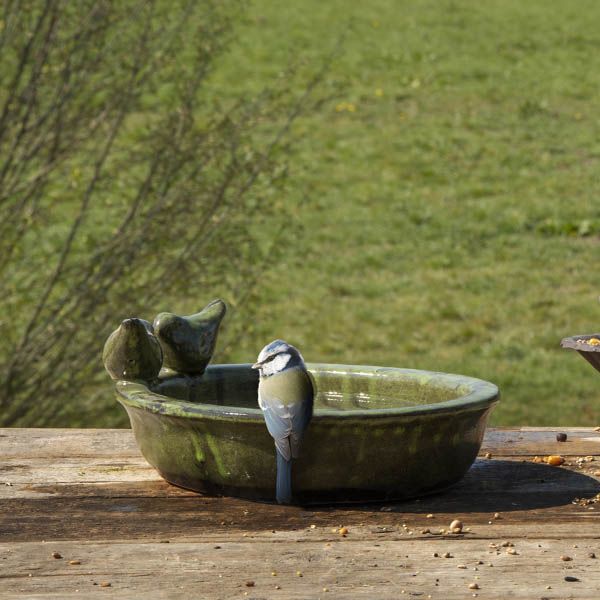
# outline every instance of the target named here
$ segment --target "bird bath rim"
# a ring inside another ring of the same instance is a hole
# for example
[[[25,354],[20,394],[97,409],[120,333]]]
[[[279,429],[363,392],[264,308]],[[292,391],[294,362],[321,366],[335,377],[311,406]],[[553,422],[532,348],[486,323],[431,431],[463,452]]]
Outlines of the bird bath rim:
[[[334,375],[385,378],[388,383],[412,381],[427,388],[439,388],[457,393],[456,397],[434,403],[386,408],[371,408],[342,409],[314,407],[313,420],[369,418],[406,417],[480,410],[496,403],[499,399],[499,388],[493,383],[469,376],[440,372],[403,368],[362,365],[350,365],[327,363],[306,363],[310,376],[327,374]],[[175,398],[153,390],[150,381],[116,381],[117,398],[123,405],[157,414],[188,419],[233,419],[248,421],[264,421],[263,415],[257,403],[256,408],[227,405],[218,405]],[[249,377],[253,372],[250,363],[209,365],[204,375],[197,378],[200,382],[206,377],[239,373],[247,369]],[[174,372],[170,372],[161,382],[180,375]],[[183,376],[192,383],[195,378]],[[385,394],[376,394],[380,397]]]

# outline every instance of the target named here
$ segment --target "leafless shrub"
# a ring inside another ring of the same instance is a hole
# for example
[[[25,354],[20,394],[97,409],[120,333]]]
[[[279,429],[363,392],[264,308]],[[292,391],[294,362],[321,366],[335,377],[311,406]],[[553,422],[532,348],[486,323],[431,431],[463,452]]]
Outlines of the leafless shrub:
[[[299,87],[292,71],[272,90],[222,106],[212,95],[206,79],[230,40],[239,6],[232,2],[79,0],[75,2],[54,0],[6,1],[1,19],[0,40],[0,268],[3,293],[0,298],[0,423],[5,425],[106,424],[117,423],[106,407],[114,405],[108,382],[98,394],[98,382],[106,380],[100,362],[102,343],[123,317],[138,316],[149,318],[161,310],[192,310],[220,294],[234,309],[224,341],[230,343],[242,332],[253,303],[245,301],[270,252],[276,252],[277,232],[287,224],[286,205],[279,196],[286,174],[285,161],[290,125],[303,111],[312,110],[324,99],[311,94],[323,76],[324,64]],[[270,221],[273,237],[258,234]]]

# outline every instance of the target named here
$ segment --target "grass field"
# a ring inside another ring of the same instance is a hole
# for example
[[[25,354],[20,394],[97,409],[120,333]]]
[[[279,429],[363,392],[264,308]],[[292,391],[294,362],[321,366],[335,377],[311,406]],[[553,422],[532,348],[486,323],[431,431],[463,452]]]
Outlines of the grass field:
[[[356,2],[304,0],[289,4],[260,0],[251,5],[249,22],[213,81],[216,92],[225,96],[265,85],[294,55],[317,60],[350,23],[344,50],[332,66],[330,77],[346,82],[346,94],[319,114],[301,119],[295,131],[302,137],[293,162],[293,185],[286,203],[308,198],[299,215],[305,233],[289,241],[286,255],[263,279],[260,290],[260,313],[233,359],[251,361],[263,343],[280,336],[300,346],[307,360],[401,366],[465,373],[498,383],[504,396],[493,417],[494,425],[537,424],[597,425],[600,421],[599,376],[579,357],[558,347],[562,336],[600,330],[599,279],[600,249],[600,116],[598,103],[600,84],[600,5],[595,2],[487,1]]]
[[[252,96],[282,76],[291,62],[298,61],[314,72],[345,32],[343,47],[332,63],[320,94],[342,86],[342,95],[296,121],[289,189],[277,202],[291,208],[299,223],[285,242],[282,255],[264,274],[257,292],[258,312],[228,361],[252,362],[264,344],[279,336],[299,346],[308,361],[398,366],[461,373],[497,382],[503,397],[491,420],[496,425],[600,425],[600,376],[576,354],[558,347],[563,336],[600,331],[600,31],[600,4],[595,0],[489,0],[341,1],[298,0],[288,3],[254,0],[231,48],[215,67],[207,96],[225,101]],[[167,290],[154,314],[168,309],[189,315],[220,292],[208,288],[204,297],[184,298]],[[69,400],[82,415],[79,426],[127,425],[125,412],[118,406],[100,422]],[[37,250],[52,258],[66,226],[58,215],[57,231],[47,228]],[[88,245],[93,249],[95,236],[112,225],[100,211]],[[125,202],[122,188],[128,181],[126,172],[114,185],[116,202]],[[107,376],[101,394],[111,403],[112,387]],[[19,322],[21,305],[10,318]],[[127,315],[116,314],[114,326]],[[267,239],[273,228],[260,232]]]

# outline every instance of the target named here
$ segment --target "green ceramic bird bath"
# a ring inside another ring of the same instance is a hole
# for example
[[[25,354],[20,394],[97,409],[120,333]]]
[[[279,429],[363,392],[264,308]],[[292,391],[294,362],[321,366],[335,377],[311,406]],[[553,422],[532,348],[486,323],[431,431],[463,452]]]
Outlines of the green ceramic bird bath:
[[[293,466],[294,501],[300,504],[397,500],[419,496],[443,489],[459,480],[471,466],[479,451],[489,414],[498,399],[498,387],[488,382],[464,376],[405,369],[308,363],[315,391],[314,414],[303,441],[302,453]],[[266,429],[262,413],[257,404],[258,374],[248,365],[210,365],[203,375],[182,375],[163,371],[160,377],[149,382],[116,381],[117,399],[127,409],[140,451],[166,480],[181,487],[211,494],[228,495],[273,502],[276,467],[273,440]]]

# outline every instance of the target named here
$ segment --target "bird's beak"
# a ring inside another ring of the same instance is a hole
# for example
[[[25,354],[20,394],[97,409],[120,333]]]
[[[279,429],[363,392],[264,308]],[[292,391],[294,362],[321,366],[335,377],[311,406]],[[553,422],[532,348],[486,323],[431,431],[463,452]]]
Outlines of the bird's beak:
[[[262,363],[258,362],[256,363],[255,363],[250,367],[253,369],[259,369],[262,365]]]

